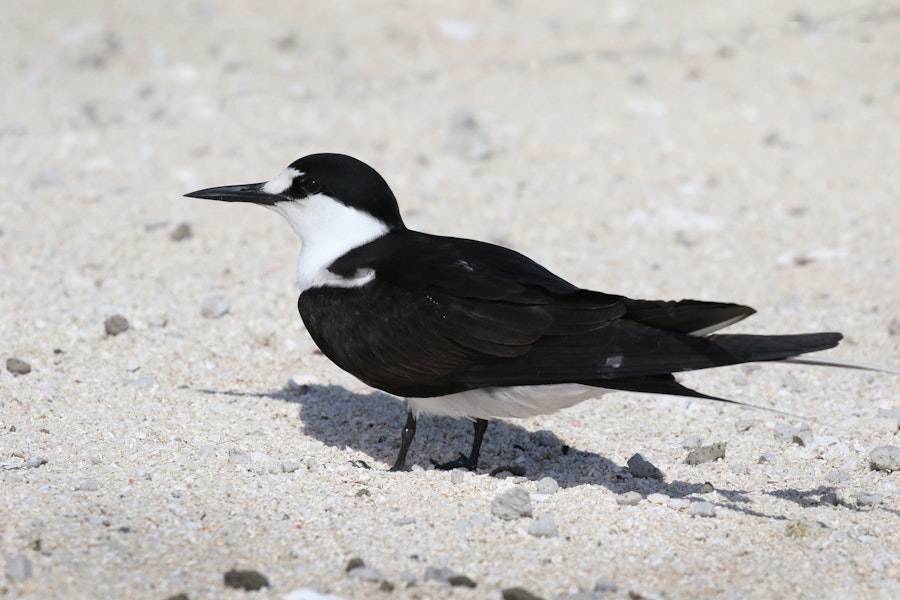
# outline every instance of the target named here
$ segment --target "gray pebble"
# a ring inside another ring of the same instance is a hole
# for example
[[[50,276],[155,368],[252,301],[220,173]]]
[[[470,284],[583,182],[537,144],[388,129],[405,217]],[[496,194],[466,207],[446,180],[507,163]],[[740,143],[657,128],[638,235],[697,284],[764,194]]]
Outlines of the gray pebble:
[[[773,453],[764,453],[758,458],[758,463],[763,464],[775,464],[778,460],[777,456]]]
[[[689,452],[684,462],[689,465],[695,466],[701,464],[725,458],[726,442],[717,442],[713,444],[697,448]]]
[[[460,574],[454,574],[446,580],[448,584],[452,587],[460,587],[473,588],[477,587],[476,582],[467,576]]]
[[[844,496],[843,492],[839,489],[833,489],[828,491],[821,496],[821,503],[829,505],[836,506],[840,505],[844,503]]]
[[[491,511],[493,515],[505,520],[511,520],[523,517],[533,517],[530,495],[523,487],[517,486],[497,494],[493,500],[491,506]]]
[[[110,336],[114,336],[129,330],[129,322],[122,314],[116,314],[107,318],[104,323],[105,333]]]
[[[281,464],[282,471],[286,473],[292,473],[298,470],[300,466],[298,462],[292,461],[283,461]]]
[[[48,463],[48,459],[41,456],[36,456],[38,457],[33,457],[27,460],[24,465],[25,468],[37,468],[47,463]]]
[[[784,423],[780,423],[775,425],[773,433],[775,439],[780,442],[789,443],[793,443],[802,446],[809,446],[813,441],[814,437],[809,425],[804,423],[801,427],[794,427]]]
[[[462,469],[453,469],[450,474],[450,480],[452,484],[459,484],[463,482],[465,474],[465,471]]]
[[[32,369],[29,363],[19,358],[12,357],[7,359],[6,363],[6,367],[8,371],[16,375],[24,375],[30,373]]]
[[[364,561],[359,557],[351,557],[348,561],[345,567],[345,572],[349,573],[351,571],[358,568],[364,567],[365,565]]]
[[[469,109],[461,108],[453,112],[451,116],[448,135],[445,146],[449,152],[463,159],[475,161],[487,159],[493,152],[493,146],[489,138],[477,121],[473,113]]]
[[[704,494],[706,494],[711,493],[715,491],[715,487],[709,482],[706,482],[702,484],[702,485],[699,493]]]
[[[829,483],[836,484],[844,483],[850,480],[850,474],[846,471],[842,469],[832,469],[826,476]]]
[[[201,313],[203,317],[212,319],[215,318],[219,318],[227,314],[230,309],[230,304],[227,298],[219,293],[208,297],[202,302]]]
[[[181,241],[192,237],[192,230],[191,226],[187,222],[181,223],[172,230],[169,235],[170,239],[174,241]]]
[[[558,529],[556,523],[551,515],[542,515],[531,522],[528,527],[527,532],[531,535],[537,537],[558,537]]]
[[[252,459],[250,455],[244,452],[240,451],[236,449],[230,449],[228,452],[229,459],[237,463],[250,463]]]
[[[31,577],[33,571],[32,564],[29,558],[22,554],[8,556],[6,561],[5,572],[7,578],[15,583],[22,583]]]
[[[97,482],[93,480],[86,480],[80,484],[77,489],[79,491],[96,491],[100,488]]]
[[[742,432],[749,430],[756,423],[756,419],[749,417],[745,417],[740,419],[736,422],[735,427],[737,431]]]
[[[886,445],[875,448],[870,455],[870,465],[873,470],[889,472],[900,471],[900,447],[889,445]]]
[[[702,446],[703,439],[697,434],[693,434],[684,439],[681,444],[683,448],[690,450]]]
[[[655,479],[661,479],[665,476],[661,470],[647,460],[646,461],[641,454],[637,453],[627,460],[628,469],[635,477]]]
[[[635,491],[631,491],[617,495],[616,502],[620,505],[635,505],[639,503],[642,498],[641,494]]]
[[[594,587],[594,592],[609,593],[614,593],[618,591],[618,585],[612,579],[603,578],[596,580]]]
[[[267,578],[259,572],[254,570],[242,570],[232,569],[224,574],[223,581],[226,587],[238,589],[242,589],[246,591],[255,591],[264,587],[269,588],[270,584]]]
[[[880,505],[884,499],[881,493],[873,493],[861,492],[857,494],[857,505],[864,507],[872,507]]]
[[[559,490],[559,485],[556,480],[551,477],[544,477],[538,481],[536,485],[536,492],[543,494],[553,494]]]
[[[537,596],[524,588],[517,586],[508,588],[502,590],[502,600],[543,600],[541,597]]]
[[[716,517],[716,512],[715,507],[713,504],[704,501],[691,504],[690,515],[701,517]]]

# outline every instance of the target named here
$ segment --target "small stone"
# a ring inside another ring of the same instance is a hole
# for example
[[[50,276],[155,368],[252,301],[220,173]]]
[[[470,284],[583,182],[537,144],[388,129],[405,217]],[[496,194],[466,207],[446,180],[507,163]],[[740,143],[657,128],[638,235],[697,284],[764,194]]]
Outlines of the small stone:
[[[110,336],[115,336],[128,330],[130,325],[127,319],[122,314],[116,314],[107,318],[104,322],[105,333]]]
[[[450,472],[450,480],[452,484],[457,485],[463,482],[465,475],[465,471],[462,469],[455,469]]]
[[[691,504],[690,515],[694,516],[711,518],[716,516],[715,506],[713,504],[704,501]]]
[[[192,237],[192,228],[188,223],[184,222],[178,225],[170,232],[169,236],[172,241],[181,241]]]
[[[872,507],[880,505],[884,499],[881,493],[873,493],[861,492],[857,494],[857,505],[864,507]]]
[[[829,505],[836,506],[843,504],[844,500],[844,496],[843,492],[839,489],[832,489],[823,494],[821,498],[821,503]]]
[[[186,593],[177,593],[166,598],[168,599],[165,600],[190,600],[188,594]]]
[[[465,575],[459,574],[455,574],[451,576],[445,581],[452,587],[458,587],[475,588],[477,585],[475,581]]]
[[[875,448],[870,455],[870,467],[874,470],[889,472],[900,471],[900,447],[889,445],[886,445]]]
[[[126,369],[130,372],[134,372],[140,369],[141,365],[140,361],[133,359],[129,359],[126,364]]]
[[[31,577],[33,571],[32,564],[29,558],[22,554],[7,556],[5,571],[6,577],[14,583],[22,583]]]
[[[701,487],[700,489],[700,493],[702,494],[706,494],[714,492],[715,490],[714,486],[709,482],[705,482]]]
[[[286,383],[285,388],[290,391],[303,394],[308,393],[312,387],[320,384],[320,380],[313,375],[301,374],[296,374],[289,377]]]
[[[78,486],[77,491],[98,491],[99,487],[98,483],[93,480],[85,480]]]
[[[351,571],[358,568],[364,567],[365,565],[364,561],[359,557],[351,557],[348,561],[345,567],[345,572],[349,573]]]
[[[737,431],[742,432],[749,430],[756,423],[756,419],[749,417],[745,417],[740,419],[735,423],[735,427]]]
[[[281,464],[282,471],[286,473],[292,473],[296,471],[300,468],[300,464],[294,461],[283,461]]]
[[[24,468],[37,468],[47,463],[48,463],[48,459],[42,456],[39,456],[28,459],[24,464]]]
[[[502,600],[543,600],[542,598],[521,587],[515,586],[516,587],[507,588],[502,590]]]
[[[713,444],[697,448],[689,452],[684,462],[689,465],[693,466],[725,458],[726,442],[717,442]]]
[[[241,589],[248,591],[253,591],[258,590],[264,587],[271,587],[268,579],[262,574],[254,570],[242,570],[232,569],[225,573],[223,579],[225,586],[230,588]]]
[[[639,503],[642,498],[641,494],[635,491],[631,491],[617,495],[616,502],[620,505],[626,506],[635,505]]]
[[[829,483],[836,484],[844,483],[850,480],[850,474],[846,471],[842,469],[832,469],[826,476]]]
[[[524,465],[510,464],[505,465],[501,465],[491,470],[490,475],[492,476],[496,476],[507,473],[512,476],[517,477],[526,476],[526,469]]]
[[[603,594],[610,593],[614,593],[618,591],[619,587],[613,580],[605,578],[596,580],[594,587],[594,591]]]
[[[556,523],[551,515],[542,515],[532,521],[529,525],[527,530],[528,534],[537,537],[558,537],[558,529]]]
[[[251,455],[236,449],[229,449],[228,454],[229,460],[233,461],[237,463],[250,463],[252,460]]]
[[[493,500],[491,506],[491,510],[493,515],[505,520],[511,520],[523,517],[532,517],[532,509],[530,496],[526,490],[522,487],[516,486],[498,494]]]
[[[213,319],[222,317],[230,311],[230,304],[227,298],[219,293],[208,297],[202,302],[201,313],[203,317]]]
[[[646,461],[641,454],[637,453],[627,460],[628,469],[635,477],[655,479],[661,479],[665,476],[661,470],[647,460]]]
[[[556,480],[548,476],[549,477],[544,477],[537,482],[536,487],[536,492],[543,494],[553,494],[559,490],[559,485]]]
[[[8,371],[16,375],[25,375],[31,372],[32,368],[30,364],[23,360],[15,357],[7,358],[6,367]]]
[[[647,501],[653,504],[664,505],[672,498],[666,494],[660,493],[651,493],[646,497]]]

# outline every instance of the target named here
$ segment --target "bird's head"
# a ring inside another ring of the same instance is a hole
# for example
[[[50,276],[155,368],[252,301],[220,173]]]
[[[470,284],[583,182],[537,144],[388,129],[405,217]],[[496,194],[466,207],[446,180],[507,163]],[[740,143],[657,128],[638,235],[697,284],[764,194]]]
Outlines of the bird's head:
[[[392,230],[405,228],[394,195],[381,175],[366,163],[346,155],[327,153],[307,155],[297,160],[275,177],[266,182],[224,186],[204,189],[184,194],[188,197],[233,202],[248,202],[270,208],[285,217],[305,244],[315,237],[328,234],[343,237],[372,239]]]

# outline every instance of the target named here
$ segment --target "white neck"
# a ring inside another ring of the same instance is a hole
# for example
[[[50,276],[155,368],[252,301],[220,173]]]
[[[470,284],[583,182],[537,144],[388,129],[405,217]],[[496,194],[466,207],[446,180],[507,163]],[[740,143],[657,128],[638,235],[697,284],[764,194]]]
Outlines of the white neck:
[[[324,194],[315,194],[298,201],[280,202],[271,207],[285,218],[302,241],[302,245],[297,268],[298,282],[301,293],[311,288],[323,286],[352,287],[363,285],[375,276],[371,270],[356,273],[348,277],[341,277],[329,271],[328,267],[338,258],[353,249],[374,240],[388,232],[388,226],[371,215],[349,207]]]

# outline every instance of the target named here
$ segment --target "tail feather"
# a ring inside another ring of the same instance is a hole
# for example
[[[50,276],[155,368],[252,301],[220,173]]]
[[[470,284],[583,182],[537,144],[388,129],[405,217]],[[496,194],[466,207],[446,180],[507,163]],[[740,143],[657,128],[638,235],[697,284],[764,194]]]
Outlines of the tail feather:
[[[706,338],[727,355],[728,361],[721,364],[733,364],[747,362],[759,362],[789,359],[803,354],[825,350],[835,347],[843,337],[841,333],[835,332],[820,332],[822,333],[775,335],[730,334],[712,335]]]

